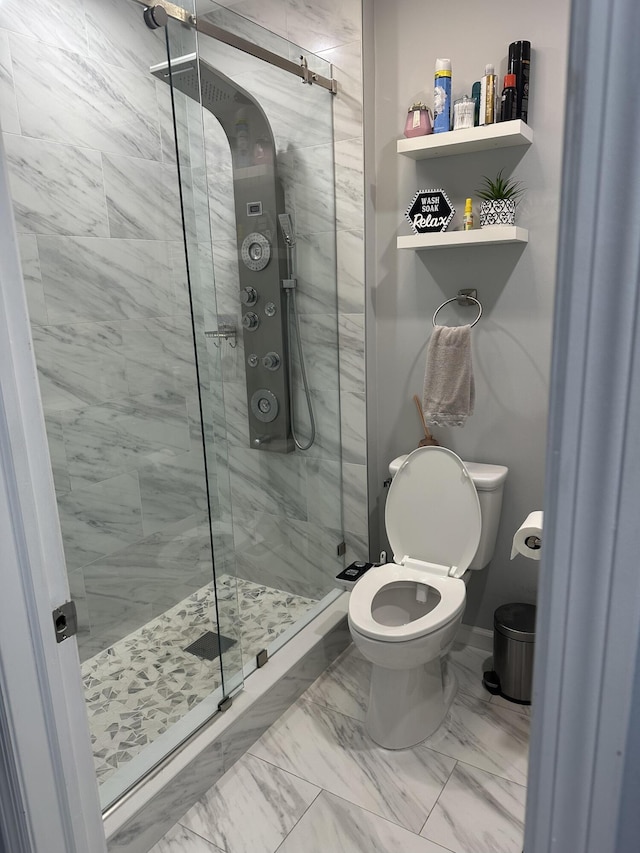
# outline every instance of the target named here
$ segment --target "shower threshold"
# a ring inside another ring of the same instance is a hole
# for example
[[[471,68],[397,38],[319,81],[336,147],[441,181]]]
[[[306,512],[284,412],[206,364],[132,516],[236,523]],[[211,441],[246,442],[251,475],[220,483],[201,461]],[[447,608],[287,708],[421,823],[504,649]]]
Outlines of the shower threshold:
[[[236,675],[242,668],[243,662],[290,629],[316,604],[316,600],[291,594],[242,579],[222,575],[216,583],[218,600],[235,600],[237,586],[238,607],[225,619],[226,607],[220,607],[222,625],[215,625],[214,583],[207,585],[123,639],[83,663],[82,672],[96,773],[100,785],[177,722],[222,684],[220,657],[210,660],[190,653],[186,648],[198,641],[209,626],[220,631],[233,644],[222,653],[225,677]]]

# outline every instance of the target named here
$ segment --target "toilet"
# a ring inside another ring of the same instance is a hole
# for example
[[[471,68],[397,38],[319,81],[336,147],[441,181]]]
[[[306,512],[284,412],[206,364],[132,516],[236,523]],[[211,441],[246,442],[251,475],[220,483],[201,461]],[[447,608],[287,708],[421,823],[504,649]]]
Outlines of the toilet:
[[[466,602],[466,587],[471,571],[483,569],[493,556],[501,510],[503,489],[508,470],[505,466],[463,462],[455,453],[443,447],[427,445],[391,462],[389,470],[393,477],[386,502],[385,523],[394,562],[371,568],[356,584],[350,596],[348,615],[350,629],[355,646],[373,664],[366,727],[371,738],[384,748],[401,749],[417,744],[438,730],[458,689],[455,677],[445,661],[461,622]]]

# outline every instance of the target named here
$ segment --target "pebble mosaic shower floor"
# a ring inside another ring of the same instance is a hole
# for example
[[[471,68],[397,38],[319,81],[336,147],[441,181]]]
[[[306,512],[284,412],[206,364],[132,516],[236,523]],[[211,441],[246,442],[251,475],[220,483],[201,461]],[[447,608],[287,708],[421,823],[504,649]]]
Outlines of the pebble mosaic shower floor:
[[[221,684],[220,660],[206,661],[184,650],[208,630],[218,630],[212,582],[112,646],[81,664],[96,772],[100,784],[176,722]],[[232,674],[239,670],[243,657],[245,662],[301,618],[316,601],[241,579],[222,576],[217,583],[221,633],[238,641],[223,657],[225,672]]]

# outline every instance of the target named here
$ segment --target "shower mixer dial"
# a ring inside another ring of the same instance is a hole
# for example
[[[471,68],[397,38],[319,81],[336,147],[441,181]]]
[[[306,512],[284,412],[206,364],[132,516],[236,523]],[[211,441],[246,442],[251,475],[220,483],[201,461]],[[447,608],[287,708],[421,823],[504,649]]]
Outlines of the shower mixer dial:
[[[242,322],[243,327],[248,331],[254,331],[258,328],[260,321],[258,315],[253,312],[248,312],[243,315]]]
[[[258,299],[258,294],[256,290],[252,287],[244,287],[241,292],[240,297],[243,304],[249,307],[255,305]]]
[[[241,258],[246,267],[253,271],[260,271],[266,267],[269,262],[271,255],[271,246],[269,240],[262,234],[258,232],[251,232],[243,241],[241,248]]]
[[[279,354],[275,352],[269,352],[263,357],[262,362],[263,366],[268,370],[272,371],[276,371],[280,366],[281,360]]]

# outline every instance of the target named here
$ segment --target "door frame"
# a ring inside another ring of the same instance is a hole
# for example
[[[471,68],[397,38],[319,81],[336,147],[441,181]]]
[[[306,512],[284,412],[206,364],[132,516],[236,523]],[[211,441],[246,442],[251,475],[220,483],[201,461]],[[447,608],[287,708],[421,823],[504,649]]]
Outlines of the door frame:
[[[0,525],[2,593],[0,597],[0,760],[0,813],[6,838],[1,839],[13,853],[100,853],[106,849],[81,678],[76,638],[57,643],[51,612],[70,598],[41,399],[36,369],[4,148],[0,133]]]

